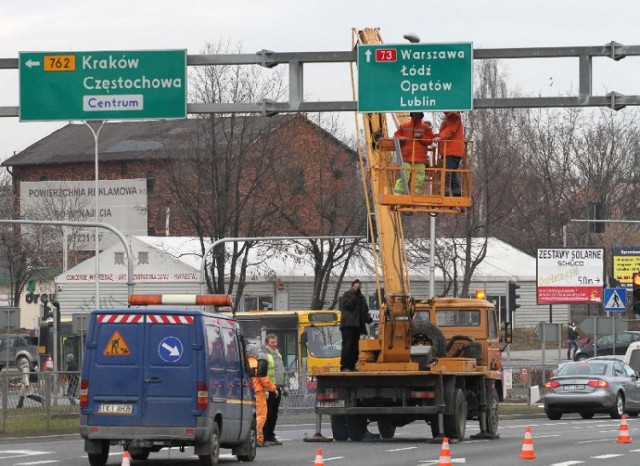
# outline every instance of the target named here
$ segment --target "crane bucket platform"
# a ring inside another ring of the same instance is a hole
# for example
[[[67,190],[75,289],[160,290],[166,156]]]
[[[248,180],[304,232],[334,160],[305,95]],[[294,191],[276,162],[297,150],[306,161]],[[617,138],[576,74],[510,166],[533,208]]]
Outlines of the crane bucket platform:
[[[463,213],[465,209],[471,207],[473,152],[473,145],[471,141],[465,141],[466,155],[462,159],[459,167],[455,169],[447,168],[446,157],[438,154],[435,147],[429,148],[425,166],[403,166],[398,140],[388,138],[381,138],[376,145],[378,150],[390,155],[377,158],[378,163],[371,166],[372,170],[378,171],[378,179],[383,181],[379,187],[376,202],[399,212]],[[460,195],[456,196],[451,193],[449,188],[451,177],[457,177],[460,185]]]

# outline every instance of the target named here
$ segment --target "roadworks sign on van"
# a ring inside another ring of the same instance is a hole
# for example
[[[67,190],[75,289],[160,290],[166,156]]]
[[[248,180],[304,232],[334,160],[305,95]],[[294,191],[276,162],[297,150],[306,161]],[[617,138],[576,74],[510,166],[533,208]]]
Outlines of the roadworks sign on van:
[[[236,322],[228,317],[199,310],[146,309],[95,310],[91,314],[82,371],[80,398],[80,432],[85,441],[85,450],[92,466],[104,466],[107,461],[110,445],[122,445],[134,460],[142,460],[165,447],[193,447],[202,465],[217,465],[220,448],[230,448],[240,461],[252,461],[256,454],[255,397],[243,342]]]

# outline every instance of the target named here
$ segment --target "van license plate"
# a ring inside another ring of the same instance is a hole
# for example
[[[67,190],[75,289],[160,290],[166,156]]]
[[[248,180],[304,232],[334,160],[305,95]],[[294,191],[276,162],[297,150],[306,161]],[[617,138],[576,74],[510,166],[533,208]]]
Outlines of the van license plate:
[[[345,406],[345,400],[329,400],[325,401],[318,401],[318,407],[323,408],[346,407]]]
[[[127,415],[131,415],[133,411],[133,406],[130,404],[100,404],[98,410],[98,414],[110,414]]]

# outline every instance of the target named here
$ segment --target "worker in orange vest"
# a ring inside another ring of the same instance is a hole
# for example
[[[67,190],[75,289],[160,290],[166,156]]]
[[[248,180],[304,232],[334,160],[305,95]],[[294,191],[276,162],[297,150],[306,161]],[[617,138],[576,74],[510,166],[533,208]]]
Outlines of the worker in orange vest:
[[[439,133],[435,135],[433,140],[438,144],[438,152],[440,156],[444,158],[446,171],[445,182],[445,195],[459,197],[462,193],[460,175],[457,171],[460,167],[461,163],[465,156],[465,142],[464,127],[461,116],[459,111],[444,112],[444,118],[439,129]]]
[[[259,352],[258,347],[254,344],[247,345],[247,354],[252,373],[252,380],[254,388],[256,400],[257,443],[257,447],[266,447],[270,445],[265,442],[263,430],[267,415],[267,392],[274,392],[278,389],[270,380],[268,376],[268,360],[266,354]]]
[[[428,146],[432,143],[433,133],[431,126],[423,122],[424,112],[411,112],[409,121],[402,123],[394,134],[394,137],[400,141],[400,146],[404,171],[404,180],[402,177],[397,179],[394,190],[396,194],[409,194],[411,186],[411,178],[415,178],[415,194],[422,194],[424,189],[425,174]],[[405,179],[409,187],[404,186]]]

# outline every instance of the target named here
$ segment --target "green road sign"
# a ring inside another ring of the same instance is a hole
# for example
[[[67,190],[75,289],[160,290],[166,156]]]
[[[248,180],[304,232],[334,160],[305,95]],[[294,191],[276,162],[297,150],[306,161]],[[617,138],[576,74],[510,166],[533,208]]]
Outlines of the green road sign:
[[[161,51],[109,51],[87,52],[21,52],[19,56],[20,84],[19,116],[21,121],[71,120],[96,120],[186,118],[187,78],[186,50],[165,50]]]
[[[390,112],[471,110],[473,106],[472,87],[473,48],[471,43],[456,43],[452,44],[404,44],[358,45],[358,112]]]

